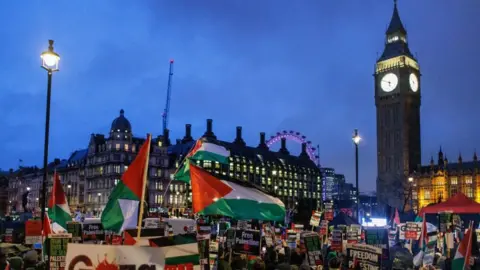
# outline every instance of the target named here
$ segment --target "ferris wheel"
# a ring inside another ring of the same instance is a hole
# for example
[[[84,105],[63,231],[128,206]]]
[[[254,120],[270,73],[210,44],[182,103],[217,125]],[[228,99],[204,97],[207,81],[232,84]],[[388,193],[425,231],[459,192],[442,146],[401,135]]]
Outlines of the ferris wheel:
[[[270,137],[270,138],[266,143],[268,147],[270,147],[274,144],[281,141],[282,138],[302,144],[305,143],[307,147],[306,146],[306,151],[310,159],[318,165],[320,164],[319,160],[319,156],[317,152],[318,150],[318,145],[317,148],[316,148],[312,146],[312,142],[308,140],[307,140],[306,136],[302,135],[300,132],[292,131],[293,130],[287,131],[285,130],[281,132],[277,132],[276,135]]]

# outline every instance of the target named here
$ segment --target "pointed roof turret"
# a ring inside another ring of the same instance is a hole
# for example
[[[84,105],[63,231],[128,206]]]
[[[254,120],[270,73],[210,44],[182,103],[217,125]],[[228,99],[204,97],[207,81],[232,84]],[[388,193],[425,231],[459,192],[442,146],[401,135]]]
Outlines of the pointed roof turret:
[[[400,18],[397,6],[397,2],[398,1],[394,0],[394,8],[390,23],[386,31],[386,40],[385,47],[384,51],[378,61],[381,61],[399,56],[406,56],[412,59],[416,60],[410,51],[407,41],[407,32]]]
[[[392,17],[388,28],[386,32],[387,36],[388,35],[396,33],[401,33],[405,35],[407,34],[406,29],[405,29],[401,20],[399,14],[397,7],[397,0],[394,0],[394,9]]]

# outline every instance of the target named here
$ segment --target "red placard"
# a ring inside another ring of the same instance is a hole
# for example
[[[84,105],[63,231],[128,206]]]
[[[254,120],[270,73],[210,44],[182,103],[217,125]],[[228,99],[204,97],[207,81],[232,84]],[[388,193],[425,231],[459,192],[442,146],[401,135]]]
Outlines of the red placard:
[[[405,239],[412,240],[416,240],[417,238],[417,232],[415,231],[406,231],[405,234]]]
[[[329,221],[333,220],[334,216],[333,215],[333,211],[328,211],[323,215],[325,215],[325,219]]]

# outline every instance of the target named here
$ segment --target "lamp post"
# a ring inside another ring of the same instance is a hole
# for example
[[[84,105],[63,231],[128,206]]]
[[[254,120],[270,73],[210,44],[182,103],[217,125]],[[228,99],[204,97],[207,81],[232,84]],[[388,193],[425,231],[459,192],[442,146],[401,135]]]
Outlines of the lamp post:
[[[59,70],[58,65],[60,58],[58,54],[54,52],[53,45],[54,41],[49,39],[49,45],[48,50],[41,54],[42,63],[41,67],[45,69],[48,75],[47,90],[46,112],[45,133],[44,149],[43,164],[43,174],[41,204],[41,209],[42,231],[43,227],[46,209],[47,184],[48,178],[48,155],[49,137],[50,115],[51,88],[52,74]]]
[[[359,170],[358,166],[359,154],[358,146],[361,140],[361,138],[358,133],[358,129],[355,129],[353,134],[352,139],[355,145],[355,167],[356,195],[357,204],[356,207],[356,215],[357,221],[359,218],[359,207],[360,203],[359,196]]]
[[[409,186],[409,190],[410,204],[410,210],[413,210],[413,184],[414,178],[412,177],[408,177]]]

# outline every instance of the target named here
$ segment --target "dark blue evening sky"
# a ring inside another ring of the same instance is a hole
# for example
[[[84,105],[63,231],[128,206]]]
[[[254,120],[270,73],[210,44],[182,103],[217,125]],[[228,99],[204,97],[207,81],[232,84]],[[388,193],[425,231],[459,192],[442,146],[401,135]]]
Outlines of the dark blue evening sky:
[[[50,158],[67,158],[72,151],[86,147],[91,133],[107,133],[111,122],[123,107],[137,137],[149,132],[159,134],[162,126],[161,116],[165,101],[169,58],[175,58],[175,66],[170,123],[172,138],[183,137],[185,123],[192,123],[194,136],[203,135],[206,118],[214,118],[214,131],[220,139],[233,140],[237,124],[244,127],[244,136],[248,144],[258,145],[258,133],[264,131],[270,135],[283,129],[300,131],[314,143],[320,145],[322,165],[333,167],[347,176],[347,181],[354,181],[354,156],[351,133],[357,127],[364,139],[360,147],[360,178],[362,190],[374,190],[376,174],[376,142],[373,70],[377,54],[383,51],[384,33],[392,15],[393,1],[386,0],[296,1],[185,0],[163,1],[84,0],[76,1],[1,1],[0,6],[0,62],[2,66],[0,70],[0,167],[5,169],[18,167],[20,158],[27,165],[41,165],[43,151],[46,90],[46,72],[40,68],[40,53],[48,47],[47,39],[55,39],[55,50],[61,55],[60,72],[54,74],[53,84]],[[456,159],[461,150],[464,160],[470,160],[476,147],[480,151],[478,118],[479,90],[479,49],[480,0],[451,1],[441,0],[399,0],[400,15],[409,33],[410,49],[417,54],[422,72],[422,151],[424,164],[442,145],[449,159]],[[299,145],[290,142],[289,147],[298,153]]]

